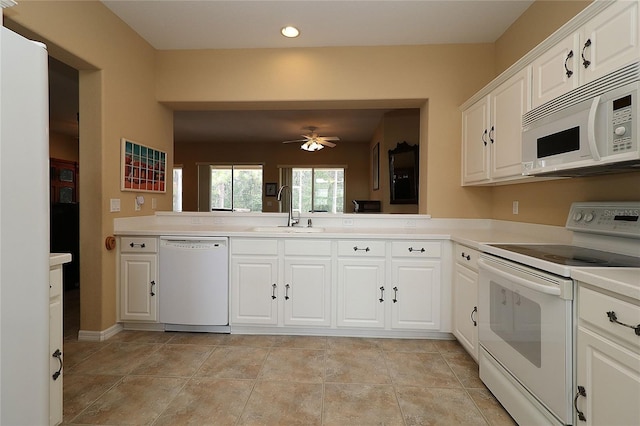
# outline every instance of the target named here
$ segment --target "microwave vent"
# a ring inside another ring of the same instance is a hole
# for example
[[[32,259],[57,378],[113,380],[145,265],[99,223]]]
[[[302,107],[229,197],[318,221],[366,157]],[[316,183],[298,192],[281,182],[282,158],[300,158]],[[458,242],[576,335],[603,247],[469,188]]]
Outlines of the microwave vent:
[[[535,122],[559,111],[567,108],[633,82],[640,80],[640,62],[635,62],[568,92],[537,107],[523,115],[523,129]]]

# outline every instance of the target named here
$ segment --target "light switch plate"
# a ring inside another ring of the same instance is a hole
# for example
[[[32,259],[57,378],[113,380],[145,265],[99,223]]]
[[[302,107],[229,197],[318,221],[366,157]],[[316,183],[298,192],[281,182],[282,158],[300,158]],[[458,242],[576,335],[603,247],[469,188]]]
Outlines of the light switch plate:
[[[120,199],[116,198],[117,199],[110,199],[110,212],[118,212],[121,210],[120,205]]]

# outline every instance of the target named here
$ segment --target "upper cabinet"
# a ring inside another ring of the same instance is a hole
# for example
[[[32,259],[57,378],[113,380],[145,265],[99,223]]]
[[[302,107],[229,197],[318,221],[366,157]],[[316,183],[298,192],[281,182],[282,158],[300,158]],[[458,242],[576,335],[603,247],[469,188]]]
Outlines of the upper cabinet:
[[[522,142],[521,127],[522,115],[530,109],[530,68],[526,67],[496,88],[488,95],[484,97],[463,111],[463,129],[462,168],[463,172],[462,181],[463,185],[490,183],[506,180],[523,179],[522,173],[521,142]]]
[[[621,0],[617,1],[595,1],[547,39],[541,43],[462,105],[462,185],[479,185],[509,183],[521,179],[532,179],[522,175],[522,118],[523,114],[576,88],[604,76],[640,59],[640,5],[638,1]]]
[[[640,9],[637,1],[618,1],[589,20],[585,24],[562,40],[549,47],[533,60],[531,67],[533,79],[532,89],[532,108],[537,107],[579,86],[594,80],[638,59],[640,46]]]

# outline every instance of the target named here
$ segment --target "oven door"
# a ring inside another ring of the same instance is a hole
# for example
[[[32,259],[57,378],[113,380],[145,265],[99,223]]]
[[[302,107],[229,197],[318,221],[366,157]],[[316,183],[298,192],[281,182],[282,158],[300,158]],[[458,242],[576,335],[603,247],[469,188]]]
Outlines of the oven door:
[[[564,424],[571,424],[572,356],[572,307],[573,281],[488,255],[482,255],[478,262],[480,270],[479,287],[479,338],[481,346],[517,381]]]

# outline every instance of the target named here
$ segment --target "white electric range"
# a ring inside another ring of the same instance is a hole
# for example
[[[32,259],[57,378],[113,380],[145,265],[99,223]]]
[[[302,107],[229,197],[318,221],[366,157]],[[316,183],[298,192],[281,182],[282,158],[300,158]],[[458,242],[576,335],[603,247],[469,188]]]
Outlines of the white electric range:
[[[574,423],[572,405],[574,390],[574,315],[573,304],[575,285],[572,275],[572,269],[590,267],[640,267],[640,202],[587,202],[572,204],[565,227],[573,232],[572,245],[544,244],[490,244],[483,246],[484,253],[479,260],[479,306],[480,376],[483,381],[519,424],[546,424],[569,425]]]

